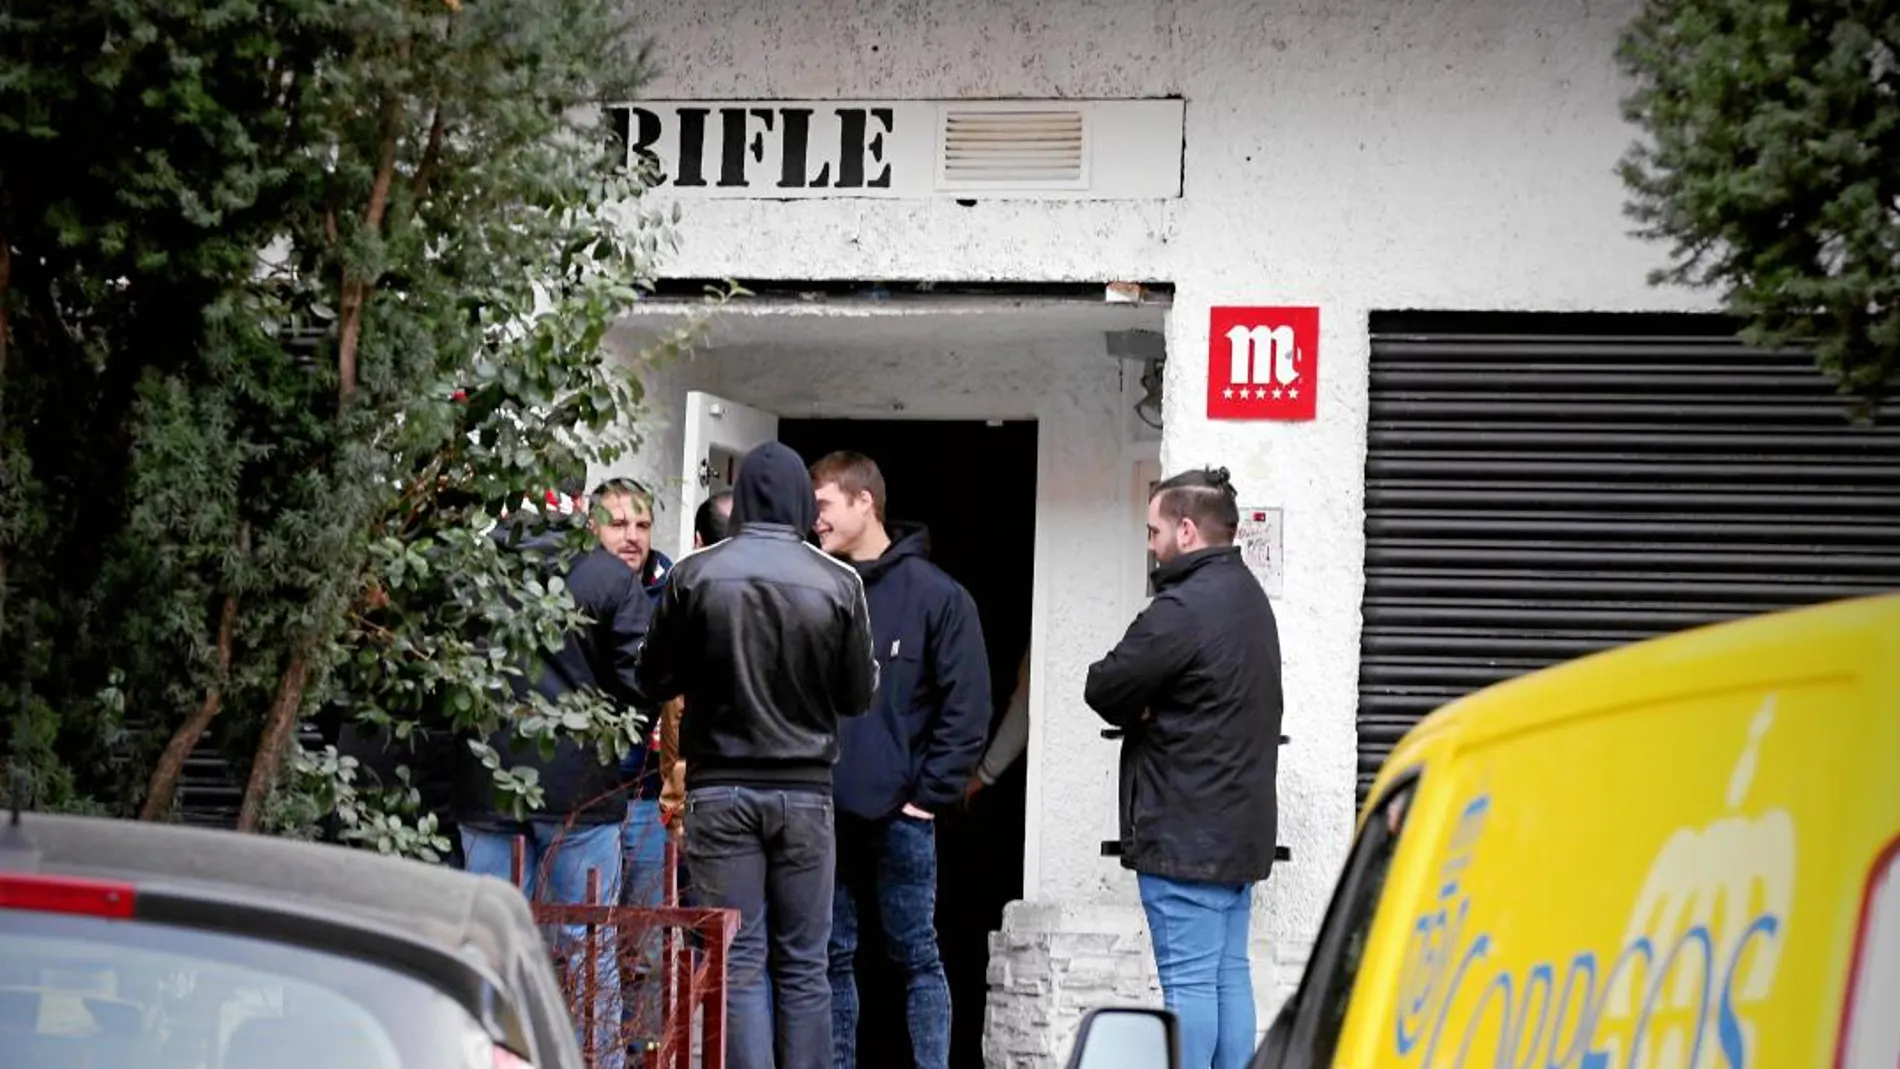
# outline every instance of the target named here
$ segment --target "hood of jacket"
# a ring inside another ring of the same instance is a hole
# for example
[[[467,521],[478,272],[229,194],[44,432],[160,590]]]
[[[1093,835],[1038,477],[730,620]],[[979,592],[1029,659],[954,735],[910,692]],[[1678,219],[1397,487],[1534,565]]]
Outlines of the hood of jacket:
[[[552,564],[562,549],[567,532],[559,525],[542,516],[531,514],[516,514],[497,523],[490,531],[490,538],[505,550],[516,552],[538,551]]]
[[[734,490],[731,523],[735,531],[752,524],[768,524],[786,526],[802,537],[810,532],[816,522],[816,502],[807,466],[797,452],[775,441],[766,443],[747,453],[740,466]]]
[[[886,530],[892,542],[880,556],[872,560],[851,562],[868,586],[909,559],[929,559],[930,549],[928,528],[923,523],[893,522]]]
[[[665,554],[657,549],[650,549],[642,572],[641,581],[644,588],[651,597],[657,598],[664,585],[665,578],[673,566],[673,561]]]

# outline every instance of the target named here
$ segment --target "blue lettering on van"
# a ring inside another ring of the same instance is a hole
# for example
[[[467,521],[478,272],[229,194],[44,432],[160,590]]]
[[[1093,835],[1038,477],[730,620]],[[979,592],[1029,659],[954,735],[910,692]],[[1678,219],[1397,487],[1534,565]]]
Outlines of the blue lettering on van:
[[[1401,1059],[1423,1048],[1422,1066],[1436,1069],[1441,1048],[1457,1050],[1449,1065],[1464,1066],[1488,1019],[1496,1019],[1496,1049],[1476,1061],[1500,1069],[1611,1069],[1621,1046],[1602,1034],[1611,993],[1626,983],[1641,997],[1621,1051],[1622,1069],[1637,1069],[1666,983],[1693,1006],[1694,1018],[1685,1065],[1699,1064],[1711,1024],[1722,1063],[1730,1069],[1749,1069],[1740,1016],[1735,1008],[1736,972],[1751,943],[1778,939],[1782,920],[1769,910],[1758,913],[1730,940],[1721,940],[1703,923],[1693,923],[1662,945],[1639,933],[1620,945],[1611,968],[1600,976],[1595,951],[1579,950],[1570,959],[1560,992],[1551,961],[1536,961],[1520,972],[1484,965],[1499,947],[1491,931],[1467,931],[1473,903],[1460,878],[1475,859],[1490,801],[1482,795],[1466,806],[1453,830],[1438,875],[1438,900],[1414,921],[1398,982],[1393,1042]],[[1466,1018],[1454,1021],[1451,1014],[1467,984],[1484,985]]]
[[[1725,971],[1718,1002],[1717,1023],[1718,1044],[1724,1059],[1731,1069],[1745,1069],[1746,1050],[1740,1022],[1734,1006],[1734,985],[1736,969],[1749,942],[1758,935],[1768,938],[1778,937],[1780,920],[1771,914],[1762,914],[1745,928],[1738,939]]]
[[[1509,1032],[1508,1047],[1513,1050],[1521,1048],[1534,1051],[1541,1042],[1545,1027],[1549,1020],[1551,1000],[1554,993],[1554,972],[1548,964],[1541,964],[1531,969],[1524,993],[1523,1006],[1528,1006],[1533,992],[1541,989],[1543,997],[1537,1013],[1537,1029],[1528,1044],[1524,1044],[1523,1030],[1528,1021],[1528,1014],[1519,1017],[1515,1029]]]
[[[1406,966],[1401,976],[1401,1011],[1397,1019],[1397,1048],[1401,1056],[1407,1055],[1423,1036],[1424,1014],[1436,1002],[1448,1008],[1451,1000],[1436,998],[1439,984],[1460,941],[1470,904],[1468,897],[1460,896],[1460,877],[1474,853],[1490,803],[1488,795],[1479,795],[1466,804],[1454,828],[1439,873],[1438,908],[1416,919]],[[1476,941],[1479,954],[1489,943],[1488,935]],[[1469,963],[1469,957],[1459,964],[1459,975]],[[1456,901],[1455,909],[1445,904]]]
[[[1629,1064],[1633,1064],[1654,1012],[1656,1000],[1680,954],[1693,943],[1701,947],[1701,982],[1697,999],[1695,1032],[1687,1065],[1695,1066],[1701,1053],[1704,1025],[1707,1018],[1714,960],[1714,945],[1707,928],[1698,924],[1685,931],[1662,961],[1643,1001],[1632,1036]],[[1592,1057],[1600,1052],[1592,1051]]]

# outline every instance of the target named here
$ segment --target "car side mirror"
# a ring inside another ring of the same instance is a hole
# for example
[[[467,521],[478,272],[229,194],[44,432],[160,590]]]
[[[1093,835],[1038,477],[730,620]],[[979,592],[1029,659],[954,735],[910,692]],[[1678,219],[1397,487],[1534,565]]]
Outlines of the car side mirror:
[[[1119,1007],[1095,1009],[1086,1014],[1080,1024],[1066,1069],[1179,1069],[1177,1020],[1173,1013],[1164,1009]]]
[[[1291,1033],[1295,999],[1288,999],[1282,1005],[1268,1029],[1251,1065],[1255,1069],[1277,1069],[1285,1059]]]

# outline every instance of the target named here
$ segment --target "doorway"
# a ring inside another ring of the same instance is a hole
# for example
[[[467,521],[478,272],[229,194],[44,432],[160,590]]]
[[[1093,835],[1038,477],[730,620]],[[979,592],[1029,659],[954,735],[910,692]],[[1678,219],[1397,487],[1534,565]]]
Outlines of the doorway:
[[[811,463],[832,450],[853,449],[875,459],[887,480],[887,516],[929,527],[932,560],[968,590],[977,607],[988,652],[992,684],[992,736],[1008,704],[1030,636],[1036,513],[1037,425],[1036,421],[817,419],[786,419],[779,423],[778,439]],[[995,785],[982,791],[969,810],[939,817],[936,924],[952,1002],[951,1065],[956,1069],[981,1069],[989,933],[1000,929],[1004,905],[1022,897],[1026,759],[1018,759]],[[864,911],[857,971],[861,1006],[857,1065],[864,1067],[912,1065],[906,1021],[903,977],[885,955],[872,911]]]

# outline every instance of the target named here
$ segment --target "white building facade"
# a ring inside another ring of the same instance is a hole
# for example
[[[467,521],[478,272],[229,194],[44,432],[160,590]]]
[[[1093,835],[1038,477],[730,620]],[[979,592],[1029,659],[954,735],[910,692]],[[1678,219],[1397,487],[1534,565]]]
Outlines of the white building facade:
[[[1038,448],[1024,892],[993,939],[984,1051],[990,1066],[1057,1065],[1082,1010],[1105,1002],[1159,1000],[1133,876],[1101,851],[1115,824],[1115,748],[1080,699],[1086,667],[1112,646],[1144,599],[1140,512],[1148,478],[1211,462],[1230,468],[1245,506],[1278,510],[1280,562],[1270,582],[1283,645],[1287,736],[1280,769],[1280,840],[1293,854],[1257,892],[1255,974],[1262,1028],[1298,980],[1350,841],[1355,802],[1373,313],[1389,311],[1692,311],[1708,298],[1648,286],[1662,251],[1630,236],[1615,164],[1636,135],[1620,118],[1615,36],[1637,6],[1628,0],[1399,0],[1109,3],[1068,0],[665,4],[631,0],[663,68],[644,101],[664,123],[642,131],[673,172],[653,198],[682,205],[681,249],[665,266],[670,277],[905,285],[905,300],[756,300],[724,312],[697,357],[646,372],[655,430],[630,472],[676,487],[704,442],[687,410],[694,391],[779,416],[1037,420]],[[1038,192],[997,193],[946,179],[941,126],[924,138],[902,136],[956,102],[1032,101],[1059,117],[1076,106],[1151,101],[1153,110],[1101,108],[1087,126],[1088,178]],[[1210,419],[1210,381],[1230,340],[1209,334],[1216,307],[1316,307],[1317,348],[1312,419]],[[786,117],[748,118],[739,138],[747,184],[719,187],[725,135],[717,107],[770,108],[817,103],[803,159],[786,161]],[[1105,335],[1154,330],[1166,346],[1158,431],[1134,415],[1144,361],[1105,353]],[[706,102],[701,187],[678,187],[681,103]],[[917,295],[915,282],[1015,284],[998,297]],[[849,131],[819,110],[829,101],[864,109]],[[1146,298],[1108,301],[1111,282],[1150,283]],[[661,548],[681,548],[678,514],[661,516]],[[623,340],[631,353],[643,340],[637,315]],[[1075,297],[1078,283],[1102,290],[1093,303]]]

